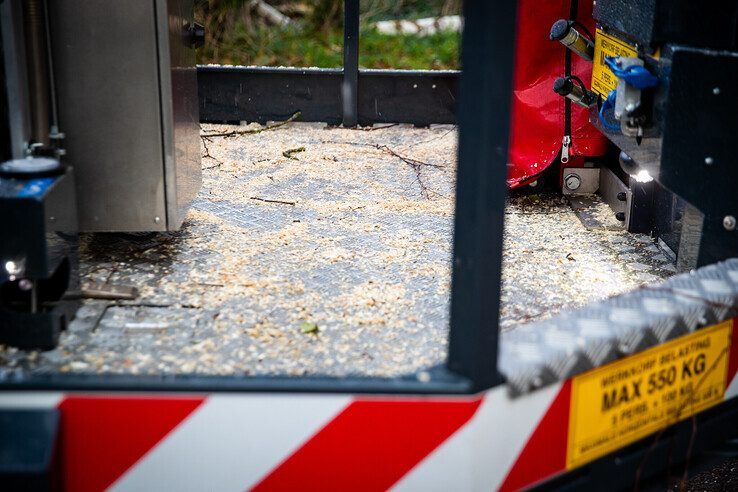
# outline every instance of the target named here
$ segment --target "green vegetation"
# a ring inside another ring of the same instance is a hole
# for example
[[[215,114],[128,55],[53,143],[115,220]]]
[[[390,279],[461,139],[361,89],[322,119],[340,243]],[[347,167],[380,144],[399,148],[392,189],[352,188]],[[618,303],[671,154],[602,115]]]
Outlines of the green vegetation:
[[[205,23],[208,34],[205,46],[198,51],[198,62],[243,65],[340,67],[342,63],[342,0],[317,0],[310,2],[269,0],[268,3],[290,18],[289,26],[273,25],[254,11],[248,0],[202,0],[197,3],[197,19]],[[398,19],[413,19],[458,13],[459,0],[362,0],[362,19],[360,53],[360,65],[365,68],[436,69],[458,69],[459,34],[454,32],[440,32],[429,36],[403,35],[384,35],[372,27],[377,20]]]

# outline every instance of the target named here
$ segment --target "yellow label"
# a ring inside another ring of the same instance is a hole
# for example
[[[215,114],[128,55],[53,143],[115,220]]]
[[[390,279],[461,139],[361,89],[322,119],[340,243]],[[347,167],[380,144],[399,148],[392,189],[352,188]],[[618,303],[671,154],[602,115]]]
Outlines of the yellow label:
[[[609,92],[616,89],[618,79],[607,66],[605,63],[605,56],[614,56],[633,57],[637,56],[637,50],[632,46],[610,35],[597,28],[595,36],[595,48],[592,72],[592,81],[591,86],[593,91],[606,98]]]
[[[732,324],[730,320],[693,333],[577,376],[572,380],[567,458],[567,469],[580,466],[722,401],[725,389]]]

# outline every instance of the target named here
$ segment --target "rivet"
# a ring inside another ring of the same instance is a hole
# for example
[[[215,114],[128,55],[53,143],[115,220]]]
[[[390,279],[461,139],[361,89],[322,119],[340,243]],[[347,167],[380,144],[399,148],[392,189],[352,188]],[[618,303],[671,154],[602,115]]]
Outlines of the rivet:
[[[704,161],[707,166],[714,164],[714,160],[712,157],[708,156],[709,157],[705,157]]]
[[[719,95],[721,91],[719,87],[715,87],[712,89],[712,93],[715,95]]]
[[[158,224],[160,221],[161,220],[160,217],[156,216],[154,219],[154,222]]]
[[[733,215],[729,215],[724,217],[723,221],[723,225],[726,230],[731,231],[735,230],[736,226],[736,219]]]

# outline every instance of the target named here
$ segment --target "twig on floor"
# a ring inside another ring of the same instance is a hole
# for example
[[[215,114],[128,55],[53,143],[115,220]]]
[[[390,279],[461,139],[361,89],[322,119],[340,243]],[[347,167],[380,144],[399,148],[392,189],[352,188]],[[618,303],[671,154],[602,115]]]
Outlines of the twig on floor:
[[[247,135],[260,133],[266,131],[275,129],[285,125],[299,118],[302,112],[298,111],[287,119],[281,122],[280,122],[260,128],[255,129],[241,130],[227,132],[202,134],[201,136],[206,138],[223,137],[229,137],[241,135]]]
[[[439,137],[435,137],[405,146],[409,148],[424,144],[425,143],[434,142],[436,141],[444,138],[457,129],[456,125],[452,125],[454,126]]]
[[[323,141],[323,143],[368,147],[372,147],[399,159],[411,167],[415,172],[417,182],[421,189],[421,195],[423,198],[430,199],[432,194],[441,198],[447,198],[446,196],[427,187],[423,180],[420,172],[422,167],[429,167],[439,169],[443,169],[446,165],[435,164],[419,160],[400,154],[386,145],[358,142],[334,141]]]
[[[373,131],[385,129],[397,126],[400,124],[398,123],[393,123],[385,125],[381,126],[363,127],[358,127],[352,128],[353,130],[364,131]]]
[[[262,202],[280,204],[293,206],[297,203],[293,201],[287,201],[272,199],[268,199],[257,197],[253,196],[255,197],[250,197],[251,200],[261,201]]]
[[[282,155],[287,158],[289,159],[296,160],[300,160],[292,155],[294,154],[307,151],[305,150],[307,149],[303,146],[297,148],[289,149],[283,152]]]
[[[421,173],[421,168],[425,166],[439,169],[444,167],[444,166],[417,160],[397,153],[397,152],[385,145],[381,145],[375,144],[374,146],[379,150],[383,151],[399,159],[411,167],[415,173],[416,180],[421,190],[421,196],[426,199],[431,199],[431,193],[439,197],[445,198],[443,195],[429,188],[422,178]]]
[[[222,165],[223,163],[222,161],[211,155],[209,148],[206,142],[213,142],[208,138],[201,135],[201,139],[205,152],[201,156],[203,159],[208,158],[213,160],[217,163],[214,165],[202,168],[202,170],[206,170],[216,168]]]
[[[389,147],[385,145],[374,144],[373,146],[378,149],[384,151],[408,164],[412,166],[426,166],[440,169],[444,167],[443,165],[429,163],[424,161],[417,160],[400,154],[395,151]]]

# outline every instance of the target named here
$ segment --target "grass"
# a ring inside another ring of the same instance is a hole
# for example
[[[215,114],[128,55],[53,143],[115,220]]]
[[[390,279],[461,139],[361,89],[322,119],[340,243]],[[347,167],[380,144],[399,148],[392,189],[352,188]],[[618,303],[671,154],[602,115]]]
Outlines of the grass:
[[[199,63],[214,63],[247,65],[317,67],[329,68],[342,67],[343,34],[339,28],[326,32],[309,32],[298,27],[282,29],[263,26],[250,33],[243,25],[237,24],[231,35],[226,37],[218,44],[207,45],[198,51]],[[360,65],[364,68],[431,69],[458,69],[459,33],[443,32],[428,36],[400,35],[385,35],[365,26],[360,35]]]

